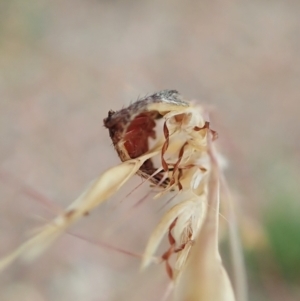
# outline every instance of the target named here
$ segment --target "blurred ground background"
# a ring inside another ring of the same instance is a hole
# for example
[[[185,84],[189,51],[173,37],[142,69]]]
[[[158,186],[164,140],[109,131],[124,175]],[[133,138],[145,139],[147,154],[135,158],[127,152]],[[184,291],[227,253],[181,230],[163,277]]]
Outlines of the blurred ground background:
[[[35,197],[23,188],[26,183],[63,208],[70,203],[90,181],[106,169],[119,162],[102,122],[109,109],[119,109],[138,97],[166,88],[177,89],[189,99],[195,99],[214,108],[214,128],[219,134],[219,143],[230,163],[227,174],[232,191],[240,205],[251,300],[300,300],[300,264],[299,206],[300,130],[300,2],[296,0],[212,1],[178,1],[124,1],[68,0],[64,1],[0,0],[0,256],[4,255],[22,242],[32,230],[44,222],[36,217],[49,219],[55,215],[41,205],[42,196]],[[71,230],[80,234],[84,239],[66,235],[44,255],[32,264],[26,265],[18,262],[0,276],[0,301],[27,300],[33,301],[50,300],[159,300],[168,284],[163,266],[153,266],[144,274],[139,273],[139,259],[106,249],[87,240],[103,241],[140,254],[157,219],[157,210],[150,201],[130,213],[124,226],[118,226],[118,222],[124,215],[116,205],[130,189],[141,182],[137,177],[110,203],[100,208]],[[137,195],[128,197],[119,207],[129,206],[148,190],[145,185]]]

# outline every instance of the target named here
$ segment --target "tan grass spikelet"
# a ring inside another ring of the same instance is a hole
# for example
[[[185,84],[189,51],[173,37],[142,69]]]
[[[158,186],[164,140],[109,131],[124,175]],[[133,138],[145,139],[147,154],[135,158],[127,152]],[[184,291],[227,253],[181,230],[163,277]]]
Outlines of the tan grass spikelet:
[[[219,170],[215,155],[211,148],[210,153],[212,168],[209,181],[208,204],[208,209],[201,228],[197,236],[195,244],[185,266],[176,283],[173,301],[208,301],[212,300],[217,301],[235,301],[235,296],[229,278],[225,270],[219,253],[218,242],[220,190],[219,185]]]
[[[80,196],[66,209],[64,213],[55,218],[52,222],[46,225],[37,235],[30,239],[10,254],[0,260],[0,271],[4,269],[20,256],[25,261],[29,261],[35,258],[69,227],[80,218],[88,214],[90,211],[110,197],[126,183],[137,171],[146,160],[159,152],[154,150],[152,152],[138,158],[124,162],[117,166],[110,169],[105,172]]]

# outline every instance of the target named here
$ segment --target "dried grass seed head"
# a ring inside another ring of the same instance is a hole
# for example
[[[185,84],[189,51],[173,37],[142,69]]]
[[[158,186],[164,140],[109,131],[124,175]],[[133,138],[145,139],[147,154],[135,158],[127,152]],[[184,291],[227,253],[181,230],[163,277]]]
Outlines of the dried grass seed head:
[[[176,90],[164,90],[140,100],[126,108],[116,112],[110,111],[103,123],[108,129],[115,148],[119,155],[122,163],[106,171],[77,199],[60,215],[42,229],[40,233],[22,245],[16,250],[0,261],[0,269],[4,268],[18,257],[33,257],[60,235],[77,220],[109,198],[136,173],[160,187],[160,192],[154,197],[157,198],[174,190],[177,203],[166,212],[150,237],[145,252],[142,265],[147,266],[151,261],[163,237],[167,235],[170,246],[161,258],[165,261],[168,274],[172,278],[174,269],[176,270],[175,278],[181,271],[188,257],[193,241],[196,237],[203,222],[207,209],[207,184],[211,168],[208,156],[208,145],[207,140],[212,131],[209,128],[209,124],[204,118],[204,113],[202,107],[194,105],[184,100]],[[169,263],[169,258],[176,253],[176,262],[174,268]],[[155,145],[150,148],[149,139],[156,139]],[[158,120],[162,121],[162,127],[157,126]]]
[[[180,272],[188,256],[192,243],[200,228],[205,215],[207,202],[207,181],[210,169],[210,162],[207,151],[208,144],[207,139],[210,133],[209,124],[204,118],[204,113],[202,107],[193,105],[183,99],[176,90],[164,90],[140,100],[126,108],[116,112],[110,111],[108,117],[104,120],[104,124],[108,129],[114,145],[122,162],[152,151],[149,147],[149,138],[156,139],[161,150],[158,156],[158,166],[154,167],[154,158],[150,158],[142,165],[137,173],[147,179],[160,186],[163,190],[154,197],[158,198],[172,190],[177,189],[177,205],[173,206],[163,217],[161,221],[154,230],[148,242],[144,256],[143,267],[148,265],[164,235],[169,235],[170,249],[162,256],[167,263],[167,269],[169,276],[173,275],[172,269],[169,265],[168,261],[172,253],[177,253],[175,268]],[[156,121],[163,119],[163,128],[156,128]]]

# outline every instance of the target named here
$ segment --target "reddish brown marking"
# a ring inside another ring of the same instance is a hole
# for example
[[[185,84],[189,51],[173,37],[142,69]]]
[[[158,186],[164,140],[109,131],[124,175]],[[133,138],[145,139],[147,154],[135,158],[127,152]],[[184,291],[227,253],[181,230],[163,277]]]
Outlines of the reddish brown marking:
[[[166,270],[168,275],[170,279],[173,279],[173,270],[168,261],[166,261]]]
[[[168,260],[170,257],[174,252],[174,248],[172,245],[164,254],[163,252],[162,258],[163,260],[168,261]]]
[[[168,172],[169,168],[168,169],[168,164],[166,162],[164,158],[164,155],[168,148],[169,144],[169,131],[167,127],[166,123],[165,121],[163,128],[164,135],[166,140],[163,145],[161,153],[161,158],[162,166],[165,172]]]
[[[173,253],[177,253],[183,250],[185,247],[187,243],[184,243],[173,251],[175,252]]]
[[[194,129],[195,131],[199,131],[205,129],[209,129],[209,122],[207,121],[205,121],[205,123],[203,127],[201,127],[195,126]]]
[[[72,209],[70,210],[65,213],[65,217],[67,218],[71,218],[72,216],[72,214],[73,216],[76,211],[75,209]]]
[[[130,124],[127,129],[127,131],[124,136],[124,142],[125,140],[124,146],[130,158],[136,158],[144,154],[149,150],[149,146],[148,139],[150,137],[155,139],[155,133],[154,129],[155,125],[155,122],[150,115],[146,113],[142,113],[135,118]]]
[[[180,169],[179,168],[179,165],[182,159],[184,153],[184,149],[187,144],[188,146],[188,144],[186,141],[183,146],[181,148],[179,152],[179,156],[177,161],[174,165],[173,173],[172,177],[173,176],[172,180],[175,182],[174,175],[175,177],[175,173],[178,169],[179,169],[178,179],[177,177],[177,179],[179,190],[182,190],[182,185],[179,180],[182,175],[182,169]]]
[[[176,122],[180,123],[179,122],[181,123],[183,120],[186,114],[184,113],[180,114],[178,114],[174,116],[174,117],[176,121]]]
[[[210,129],[211,132],[213,137],[212,138],[213,141],[217,139],[218,139],[218,133],[215,131]]]
[[[184,169],[189,169],[196,166],[195,164],[190,164],[186,165],[183,167],[181,168]]]
[[[162,258],[165,262],[166,269],[167,273],[171,280],[172,278],[173,280],[173,271],[171,266],[169,262],[169,259],[174,252],[174,246],[171,246],[162,256]]]
[[[199,131],[205,129],[211,130],[210,131],[213,137],[212,138],[213,141],[217,139],[218,137],[218,133],[215,131],[211,129],[210,128],[210,123],[207,121],[206,121],[203,127],[199,127],[195,126],[194,129],[195,131]]]
[[[23,194],[37,201],[41,204],[47,209],[52,212],[57,213],[57,214],[61,212],[62,208],[59,206],[53,201],[44,195],[34,188],[15,177],[14,175],[6,171],[0,170],[0,179],[5,183],[12,186],[14,189],[18,188],[18,191]]]
[[[171,232],[172,230],[175,226],[178,218],[176,218],[171,224],[169,227],[169,232],[168,237],[170,245],[174,245],[176,242]]]
[[[174,176],[170,181],[169,185],[170,187],[174,185],[175,183],[175,181]]]
[[[188,142],[185,142],[181,148],[179,152],[178,159],[176,163],[174,164],[173,175],[174,177],[175,172],[178,170],[180,162],[181,162],[184,152],[184,149],[187,144],[188,146]]]
[[[181,185],[180,178],[181,178],[183,173],[182,170],[183,169],[179,169],[178,179],[176,180],[178,180],[178,184],[179,190],[182,190],[183,188],[182,183]]]
[[[166,124],[166,122],[164,122],[163,128],[163,132],[166,140],[170,139],[169,138],[169,132],[168,128]]]
[[[173,280],[173,271],[171,266],[169,262],[169,258],[171,257],[175,250],[176,241],[172,234],[172,230],[175,226],[178,218],[176,218],[171,224],[169,227],[168,238],[170,245],[169,249],[162,255],[162,259],[165,261],[166,265],[166,269],[167,273],[171,280],[172,278]]]
[[[188,146],[188,143],[186,141],[181,148],[179,152],[178,159],[176,163],[171,165],[173,165],[173,168],[172,177],[169,184],[171,186],[175,184],[176,182],[175,178],[175,174],[177,171],[179,172],[177,180],[178,186],[180,191],[183,188],[179,180],[182,175],[182,171],[183,170],[179,169],[179,165],[182,159],[184,153],[184,149],[187,144]],[[165,169],[165,167],[169,170],[170,170],[168,166],[168,165],[164,159],[163,154],[164,156],[164,149],[163,147],[162,154],[162,164]],[[166,142],[168,141],[167,139]]]

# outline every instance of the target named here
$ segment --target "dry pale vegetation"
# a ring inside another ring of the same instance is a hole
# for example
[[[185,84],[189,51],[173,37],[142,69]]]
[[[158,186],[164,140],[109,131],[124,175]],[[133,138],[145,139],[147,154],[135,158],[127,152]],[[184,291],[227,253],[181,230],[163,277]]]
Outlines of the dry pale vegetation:
[[[161,261],[165,263],[166,271],[172,282],[170,289],[174,300],[202,301],[221,301],[246,300],[246,287],[233,210],[221,169],[221,158],[213,144],[218,134],[210,128],[209,115],[205,108],[187,101],[176,90],[164,90],[139,100],[128,107],[117,112],[110,111],[104,123],[108,130],[122,163],[106,171],[60,215],[47,225],[38,233],[0,261],[0,270],[4,269],[19,257],[26,262],[31,261],[73,224],[116,193],[136,173],[140,175],[153,184],[157,190],[154,200],[170,193],[177,202],[164,215],[153,231],[148,241],[142,260],[142,267],[145,268],[153,262]],[[223,266],[219,251],[220,186],[223,187],[226,202],[228,227],[233,248],[233,261],[235,269],[235,294],[230,280]],[[157,249],[164,236],[168,237],[169,247],[161,257],[156,256]],[[170,261],[174,255],[176,261]]]

